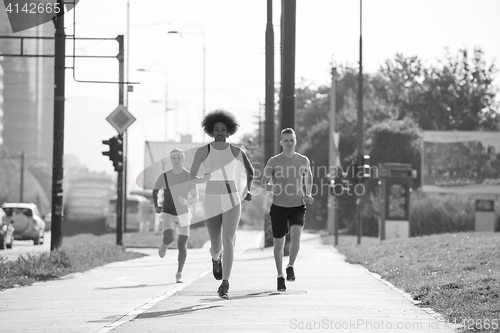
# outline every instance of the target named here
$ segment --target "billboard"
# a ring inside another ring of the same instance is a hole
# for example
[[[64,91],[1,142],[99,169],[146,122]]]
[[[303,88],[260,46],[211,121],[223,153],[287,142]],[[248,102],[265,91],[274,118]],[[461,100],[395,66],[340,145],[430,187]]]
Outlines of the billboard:
[[[472,193],[489,193],[496,194],[500,193],[500,132],[448,131],[424,131],[422,143],[422,191],[428,192],[455,193],[459,192]]]
[[[137,185],[144,189],[152,190],[160,174],[172,168],[172,165],[170,159],[170,152],[175,149],[180,149],[184,152],[185,156],[184,168],[189,171],[191,168],[196,150],[204,144],[188,142],[187,143],[177,142],[158,142],[146,141],[145,144],[144,165],[144,169],[138,176],[136,180]],[[198,176],[202,176],[205,172],[202,164],[198,173]]]

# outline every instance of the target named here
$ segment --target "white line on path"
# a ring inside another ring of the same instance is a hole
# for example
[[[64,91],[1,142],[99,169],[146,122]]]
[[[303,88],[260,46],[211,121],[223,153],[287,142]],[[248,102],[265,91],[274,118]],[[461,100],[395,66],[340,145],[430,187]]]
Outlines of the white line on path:
[[[96,333],[108,333],[122,325],[127,323],[133,320],[139,315],[143,313],[151,308],[159,302],[168,298],[187,287],[197,280],[203,277],[212,271],[212,269],[208,269],[210,270],[205,271],[190,279],[162,295],[154,298],[142,305],[126,314],[119,319],[93,332]]]
[[[197,275],[169,291],[164,294],[154,298],[142,305],[126,314],[119,319],[93,332],[96,333],[108,333],[129,322],[136,318],[138,316],[151,308],[159,302],[168,298],[187,287],[197,280],[212,272],[212,268]],[[245,248],[235,252],[235,257],[239,256],[241,253],[245,252]]]

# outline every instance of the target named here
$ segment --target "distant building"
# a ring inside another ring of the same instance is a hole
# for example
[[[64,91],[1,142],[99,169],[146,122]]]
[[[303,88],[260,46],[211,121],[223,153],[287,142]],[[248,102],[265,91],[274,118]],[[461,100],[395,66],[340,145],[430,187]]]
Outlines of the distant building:
[[[185,135],[181,134],[181,138],[180,142],[183,143],[192,143],[192,136],[191,134],[187,134]]]
[[[0,58],[0,146],[4,145],[3,144],[3,127],[4,129],[3,120],[4,116],[3,107],[3,90],[4,86],[3,81],[3,67],[1,66],[2,58],[1,56]]]
[[[0,73],[0,92],[3,85],[3,101],[0,96],[0,141],[8,150],[12,154],[18,154],[23,151],[28,159],[33,158],[45,161],[49,166],[52,162],[53,123],[53,95],[54,73],[54,57],[17,57],[5,56],[0,61],[0,65],[3,69],[3,75]],[[50,39],[29,40],[24,41],[24,53],[34,55],[50,55],[54,53],[54,41]],[[44,24],[15,34],[15,36],[21,36],[54,37],[54,24],[50,21]],[[0,39],[0,53],[16,54],[20,52],[20,39]],[[9,23],[4,7],[0,5],[0,35],[13,35]]]

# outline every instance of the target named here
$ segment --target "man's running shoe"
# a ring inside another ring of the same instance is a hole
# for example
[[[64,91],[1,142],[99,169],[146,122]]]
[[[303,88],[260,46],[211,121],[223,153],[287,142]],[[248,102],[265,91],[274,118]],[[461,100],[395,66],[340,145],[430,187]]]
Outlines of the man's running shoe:
[[[229,299],[228,292],[229,288],[229,284],[228,280],[223,280],[221,284],[218,289],[218,296],[225,299]]]
[[[179,283],[183,283],[184,281],[182,277],[182,273],[181,272],[177,272],[176,275],[176,282]]]
[[[168,246],[167,245],[163,243],[163,240],[162,243],[159,248],[158,253],[160,258],[163,258],[165,256],[167,249]]]
[[[278,277],[277,282],[277,290],[280,291],[286,291],[285,279],[282,277]]]
[[[289,281],[295,281],[295,277],[294,270],[292,266],[290,266],[286,268],[286,276],[287,274],[286,280]]]
[[[218,260],[216,261],[212,259],[213,269],[213,275],[216,280],[222,280],[222,254],[220,254]]]

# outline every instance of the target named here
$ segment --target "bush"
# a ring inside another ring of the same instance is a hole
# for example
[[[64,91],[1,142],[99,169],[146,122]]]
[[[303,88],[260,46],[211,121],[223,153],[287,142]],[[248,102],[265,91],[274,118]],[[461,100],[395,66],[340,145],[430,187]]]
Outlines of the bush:
[[[410,198],[410,222],[411,228],[410,232],[412,236],[428,235],[432,234],[452,232],[471,231],[475,228],[474,223],[475,219],[474,208],[474,199],[473,195],[463,194],[444,194],[424,193],[420,191],[413,191]]]
[[[471,231],[475,231],[475,194],[455,193],[446,194],[432,193],[425,193],[418,190],[411,192],[410,199],[410,235],[414,236]],[[379,200],[378,196],[369,196],[365,197],[361,214],[362,224],[363,222],[362,231],[363,236],[367,236],[378,237],[379,221],[380,216],[379,209]],[[357,216],[354,204],[353,212],[351,216],[343,215],[343,223],[348,229],[347,233],[352,235],[356,234],[356,226]],[[497,202],[495,209],[497,216],[496,231],[500,231],[500,208]]]

